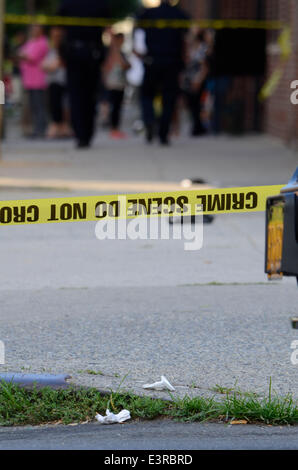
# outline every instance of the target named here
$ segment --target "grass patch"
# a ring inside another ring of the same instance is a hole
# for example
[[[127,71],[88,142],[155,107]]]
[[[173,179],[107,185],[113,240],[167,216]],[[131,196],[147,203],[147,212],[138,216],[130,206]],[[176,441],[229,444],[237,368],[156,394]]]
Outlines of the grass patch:
[[[232,393],[238,395],[242,397],[256,397],[259,395],[253,392],[245,392],[241,391],[238,387],[237,389],[236,386],[232,388],[225,387],[218,384],[215,385],[215,386],[210,389],[210,390],[222,395],[231,395]]]
[[[178,399],[170,394],[169,400],[153,399],[149,397],[140,397],[131,393],[119,392],[113,392],[109,395],[102,395],[97,389],[78,389],[54,390],[50,388],[36,389],[25,389],[11,384],[1,383],[0,388],[0,425],[4,426],[19,425],[36,425],[52,423],[68,424],[93,421],[96,413],[104,414],[107,408],[114,412],[118,412],[124,408],[129,410],[133,419],[143,419],[170,418],[181,421],[190,422],[219,421],[227,423],[233,420],[245,420],[250,423],[258,423],[276,425],[291,425],[298,424],[298,406],[291,396],[284,397],[272,396],[270,383],[269,393],[266,398],[259,398],[253,394],[250,395],[227,391],[223,399],[218,401],[214,398],[193,397],[186,396],[182,399]]]

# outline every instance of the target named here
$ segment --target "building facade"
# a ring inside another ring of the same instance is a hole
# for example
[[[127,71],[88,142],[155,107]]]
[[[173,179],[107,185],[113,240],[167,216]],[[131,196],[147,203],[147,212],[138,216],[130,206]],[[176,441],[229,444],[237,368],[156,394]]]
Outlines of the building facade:
[[[268,33],[267,48],[267,77],[270,77],[273,72],[279,67],[283,69],[282,77],[277,88],[266,102],[265,111],[265,121],[264,126],[265,130],[271,134],[281,138],[290,145],[297,147],[298,141],[298,105],[292,104],[290,98],[292,91],[290,86],[293,81],[298,79],[298,4],[297,0],[266,0],[266,19],[278,19],[291,27],[291,52],[289,58],[285,60],[282,59],[282,50],[278,43],[278,33]]]
[[[278,20],[291,27],[291,49],[290,54],[287,58],[283,58],[283,53],[278,40],[282,30],[266,31],[266,72],[262,77],[250,76],[234,76],[229,100],[241,97],[243,113],[243,131],[258,131],[265,132],[283,139],[288,145],[297,146],[298,138],[298,105],[292,104],[290,98],[292,92],[291,83],[298,78],[298,0],[181,0],[181,6],[188,10],[193,18],[220,19],[231,19]],[[277,69],[282,69],[282,75],[278,85],[262,103],[258,99],[259,91]]]

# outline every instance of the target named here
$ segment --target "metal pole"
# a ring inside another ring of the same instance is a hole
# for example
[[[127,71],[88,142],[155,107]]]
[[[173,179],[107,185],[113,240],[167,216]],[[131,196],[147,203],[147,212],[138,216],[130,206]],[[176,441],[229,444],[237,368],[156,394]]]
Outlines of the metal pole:
[[[0,80],[4,79],[3,78],[4,56],[4,33],[5,25],[4,21],[5,9],[5,0],[0,0]],[[0,161],[2,158],[2,148],[3,128],[3,124],[4,106],[0,104]]]

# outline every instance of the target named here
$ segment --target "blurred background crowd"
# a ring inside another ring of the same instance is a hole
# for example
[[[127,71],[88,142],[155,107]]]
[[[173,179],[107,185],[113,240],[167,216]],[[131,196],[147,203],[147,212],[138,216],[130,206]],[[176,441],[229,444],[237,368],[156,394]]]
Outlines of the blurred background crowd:
[[[59,0],[52,2],[27,0],[26,12],[32,14],[40,12],[67,17],[107,18],[111,24],[106,27],[74,26],[10,25],[6,27],[4,63],[4,77],[6,85],[6,114],[18,117],[22,135],[32,139],[75,139],[78,148],[85,148],[91,145],[93,136],[98,127],[106,129],[111,139],[117,140],[126,139],[133,133],[142,133],[148,144],[156,139],[163,145],[168,145],[172,138],[186,132],[194,139],[206,134],[255,132],[268,131],[291,143],[296,141],[298,132],[297,112],[290,108],[289,100],[283,105],[275,98],[285,84],[278,84],[277,89],[268,95],[266,104],[260,100],[260,92],[280,58],[281,52],[272,49],[278,46],[278,31],[255,28],[248,29],[200,27],[192,25],[187,20],[204,18],[251,19],[255,20],[274,19],[290,23],[292,10],[298,7],[290,0],[236,2],[229,0],[206,1],[184,0],[133,0],[125,2],[98,0]],[[151,23],[144,27],[145,21],[180,20],[184,26],[156,27]],[[292,45],[291,57],[284,64],[283,73],[287,74],[287,67],[292,67],[289,60],[294,60],[297,68],[295,41]],[[9,7],[16,12],[24,13],[16,0],[12,0]],[[130,117],[123,124],[123,114]],[[288,9],[281,8],[287,2]]]

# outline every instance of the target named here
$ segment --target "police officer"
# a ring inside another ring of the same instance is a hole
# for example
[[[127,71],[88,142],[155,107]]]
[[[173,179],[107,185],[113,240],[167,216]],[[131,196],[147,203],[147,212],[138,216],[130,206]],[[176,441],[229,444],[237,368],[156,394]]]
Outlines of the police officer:
[[[94,130],[96,103],[96,97],[100,76],[100,64],[103,58],[102,29],[98,27],[80,26],[71,26],[66,28],[66,35],[65,44],[63,48],[62,54],[66,64],[72,123],[76,138],[78,148],[85,148],[90,146]],[[58,15],[69,17],[105,18],[109,16],[106,0],[62,0]]]
[[[165,145],[169,144],[168,137],[171,122],[179,89],[179,75],[183,68],[184,48],[185,47],[184,40],[186,30],[182,28],[153,28],[145,28],[145,33],[146,53],[143,57],[145,69],[145,73],[142,88],[142,99],[143,117],[146,128],[146,137],[148,142],[153,141],[155,126],[155,120],[153,103],[155,97],[158,92],[162,93],[163,109],[159,129],[159,137],[161,144]],[[147,9],[138,16],[139,24],[140,29],[143,21],[166,20],[185,20],[189,18],[185,12],[176,6],[172,6],[169,0],[162,0],[161,5],[156,8]]]

